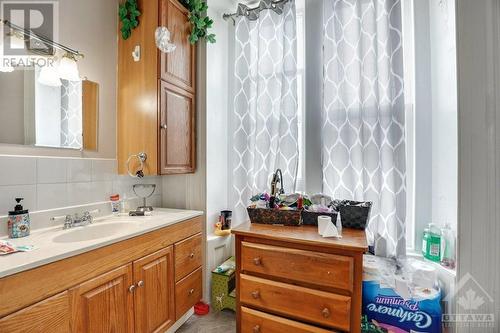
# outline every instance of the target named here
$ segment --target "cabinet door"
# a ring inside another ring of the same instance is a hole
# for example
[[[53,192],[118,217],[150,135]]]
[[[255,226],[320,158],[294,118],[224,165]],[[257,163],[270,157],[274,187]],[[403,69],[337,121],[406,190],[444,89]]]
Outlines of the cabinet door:
[[[73,332],[87,332],[91,333],[110,332],[133,332],[134,329],[133,324],[134,319],[133,294],[134,288],[132,280],[132,265],[129,264],[97,277],[70,289],[71,313],[71,327]]]
[[[195,116],[194,95],[183,90],[169,83],[162,81],[160,85],[160,125],[161,129],[159,146],[160,166],[160,170],[161,174],[172,174],[191,173],[195,171]]]
[[[133,263],[134,274],[134,278],[137,288],[135,292],[135,322],[136,332],[144,333],[155,332],[163,332],[174,323],[175,319],[174,299],[173,248],[171,246],[167,248],[154,253],[138,260]]]
[[[161,79],[177,86],[192,93],[195,93],[195,56],[196,50],[194,45],[191,45],[188,39],[190,34],[191,28],[188,18],[188,10],[176,0],[160,0],[160,18],[161,26],[166,26],[169,30],[171,34],[171,40],[176,46],[175,52],[167,53],[160,52],[161,62]]]
[[[56,333],[65,333],[69,331],[69,306],[68,293],[65,291],[61,293],[37,303],[24,309],[20,310],[0,319],[0,332],[9,333],[20,333],[24,332],[37,333],[43,333],[47,332]]]

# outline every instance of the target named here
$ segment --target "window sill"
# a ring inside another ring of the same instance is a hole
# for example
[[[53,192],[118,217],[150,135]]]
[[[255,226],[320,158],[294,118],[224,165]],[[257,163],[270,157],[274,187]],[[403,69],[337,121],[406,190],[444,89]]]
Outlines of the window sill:
[[[443,266],[436,262],[434,262],[425,258],[419,253],[416,252],[412,250],[407,250],[407,257],[408,257],[420,260],[426,263],[435,267],[439,272],[444,274],[452,278],[456,278],[456,270],[454,269],[450,269]]]

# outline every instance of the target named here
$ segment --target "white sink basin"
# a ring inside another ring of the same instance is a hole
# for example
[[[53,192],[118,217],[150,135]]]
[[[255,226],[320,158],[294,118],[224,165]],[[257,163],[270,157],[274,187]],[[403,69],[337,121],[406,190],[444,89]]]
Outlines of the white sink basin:
[[[131,223],[119,222],[114,223],[102,224],[97,224],[81,227],[76,227],[75,229],[71,229],[53,238],[54,243],[65,243],[87,241],[108,237],[113,235],[131,226]]]

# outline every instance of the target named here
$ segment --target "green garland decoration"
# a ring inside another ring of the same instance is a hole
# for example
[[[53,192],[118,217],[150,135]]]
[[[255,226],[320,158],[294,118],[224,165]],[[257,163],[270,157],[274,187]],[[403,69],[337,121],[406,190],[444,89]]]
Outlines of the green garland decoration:
[[[212,43],[216,42],[215,34],[208,32],[208,29],[212,28],[213,20],[205,15],[208,7],[205,1],[201,0],[183,0],[183,2],[189,10],[189,20],[191,24],[192,28],[191,33],[189,37],[189,42],[192,44],[196,44],[199,40],[204,39],[208,42]]]
[[[122,24],[120,31],[123,39],[126,40],[131,36],[132,30],[136,28],[139,24],[138,18],[141,14],[138,8],[137,0],[126,0],[125,2],[119,5],[119,17]]]

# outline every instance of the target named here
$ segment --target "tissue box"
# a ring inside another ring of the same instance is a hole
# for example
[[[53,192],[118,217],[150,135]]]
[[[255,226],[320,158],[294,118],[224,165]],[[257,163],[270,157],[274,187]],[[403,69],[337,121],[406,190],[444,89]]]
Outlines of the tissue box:
[[[440,305],[441,293],[437,287],[421,286],[418,279],[414,280],[413,276],[417,272],[410,267],[405,267],[396,274],[396,265],[391,260],[372,256],[365,256],[364,261],[363,281],[362,332],[367,333],[376,332],[411,333],[420,332],[433,333],[441,332],[442,309]]]

